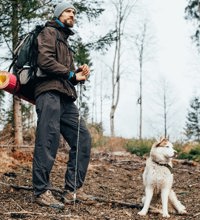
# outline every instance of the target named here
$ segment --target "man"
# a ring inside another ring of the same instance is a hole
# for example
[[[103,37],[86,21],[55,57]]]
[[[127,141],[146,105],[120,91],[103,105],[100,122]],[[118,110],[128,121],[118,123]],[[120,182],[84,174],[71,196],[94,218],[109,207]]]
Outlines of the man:
[[[75,7],[66,1],[63,1],[55,7],[53,20],[46,23],[45,27],[38,37],[38,62],[39,70],[37,74],[38,78],[35,89],[36,108],[38,119],[37,125],[35,146],[33,162],[33,180],[34,194],[36,197],[36,202],[43,205],[60,208],[64,208],[64,204],[54,198],[51,192],[50,174],[53,166],[59,145],[60,132],[70,146],[69,158],[67,166],[67,170],[65,176],[65,188],[62,202],[67,203],[73,202],[73,193],[83,185],[87,170],[90,156],[91,138],[89,133],[83,120],[79,118],[79,112],[74,102],[77,96],[74,86],[80,82],[84,82],[88,77],[90,73],[89,67],[85,64],[79,67],[75,70],[72,53],[67,41],[68,37],[74,34],[71,29],[74,24],[76,11]],[[77,190],[77,197],[81,197],[86,198],[84,193]],[[79,146],[77,157],[77,145]]]

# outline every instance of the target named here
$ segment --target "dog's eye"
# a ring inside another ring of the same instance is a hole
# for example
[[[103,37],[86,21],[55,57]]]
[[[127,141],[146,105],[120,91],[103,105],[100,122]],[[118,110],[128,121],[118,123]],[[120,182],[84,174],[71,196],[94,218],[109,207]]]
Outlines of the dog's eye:
[[[167,148],[169,148],[168,144],[166,147]]]

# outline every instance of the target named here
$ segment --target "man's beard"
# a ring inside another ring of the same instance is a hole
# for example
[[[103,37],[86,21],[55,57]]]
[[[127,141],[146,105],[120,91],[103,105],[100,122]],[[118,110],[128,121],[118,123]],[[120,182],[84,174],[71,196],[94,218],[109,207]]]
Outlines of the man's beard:
[[[74,25],[74,21],[69,20],[71,21],[65,20],[64,24],[68,27],[72,28]]]

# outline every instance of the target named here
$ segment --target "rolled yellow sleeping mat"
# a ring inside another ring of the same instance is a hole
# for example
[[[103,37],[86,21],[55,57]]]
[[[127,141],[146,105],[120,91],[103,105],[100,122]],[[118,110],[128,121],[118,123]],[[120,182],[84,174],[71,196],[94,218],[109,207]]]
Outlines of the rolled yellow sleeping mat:
[[[15,75],[6,71],[0,71],[0,89],[2,89],[12,94],[17,93],[19,90],[20,86]]]
[[[0,90],[4,90],[14,95],[16,95],[20,98],[33,104],[35,104],[35,102],[33,100],[29,100],[25,97],[20,94],[20,84],[15,75],[9,72],[5,71],[0,71]]]

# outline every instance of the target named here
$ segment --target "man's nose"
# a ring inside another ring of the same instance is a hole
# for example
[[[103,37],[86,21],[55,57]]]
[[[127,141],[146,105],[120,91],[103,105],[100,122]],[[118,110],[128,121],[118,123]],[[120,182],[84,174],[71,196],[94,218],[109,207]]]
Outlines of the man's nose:
[[[74,16],[73,17],[75,16],[74,12],[70,12],[70,16]]]

